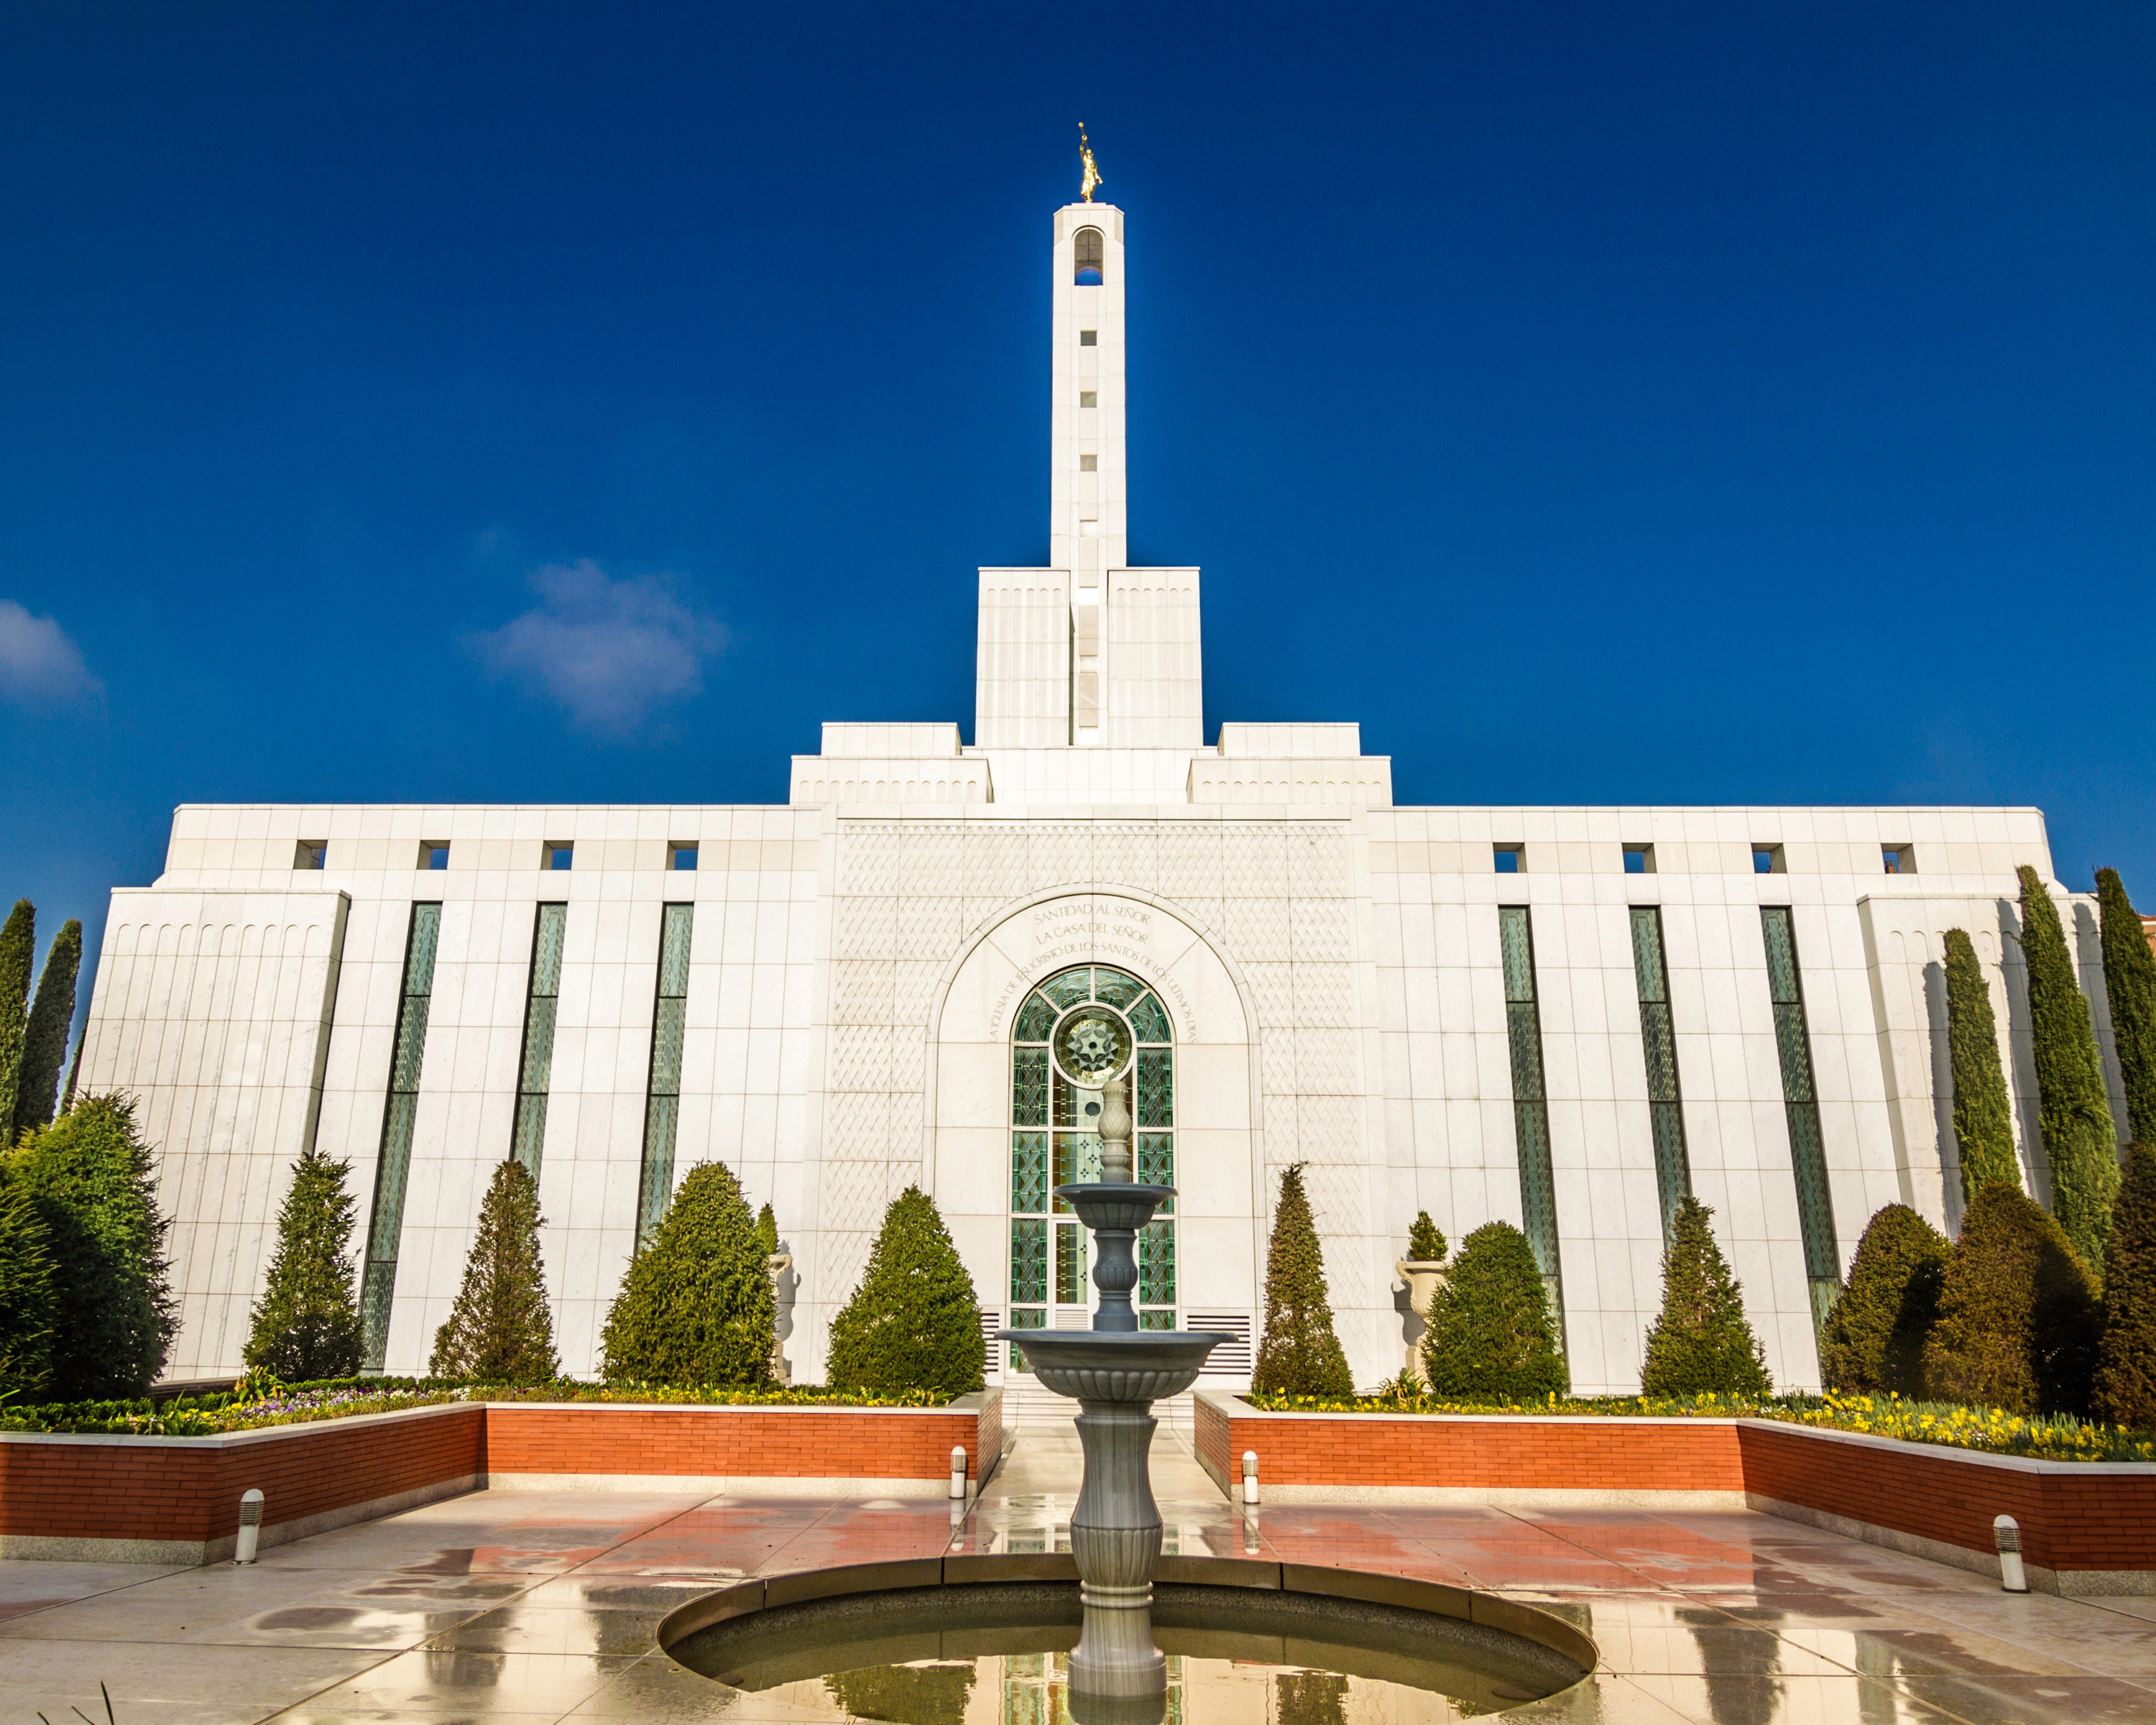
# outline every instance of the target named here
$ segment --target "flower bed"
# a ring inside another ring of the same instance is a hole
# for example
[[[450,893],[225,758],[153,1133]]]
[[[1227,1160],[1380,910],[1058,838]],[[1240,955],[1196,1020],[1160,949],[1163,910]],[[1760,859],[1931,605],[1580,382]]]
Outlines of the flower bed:
[[[368,1378],[291,1385],[243,1378],[229,1391],[155,1403],[149,1398],[0,1409],[0,1432],[187,1437],[208,1437],[271,1426],[308,1423],[464,1401],[560,1404],[587,1402],[695,1406],[820,1407],[935,1409],[947,1405],[952,1399],[934,1390],[890,1396],[808,1386],[768,1388],[587,1384],[567,1379],[527,1387],[479,1384],[462,1380]]]
[[[1455,1415],[1531,1415],[1552,1418],[1757,1419],[2052,1461],[2156,1462],[2156,1435],[2065,1415],[2030,1416],[1957,1404],[1907,1401],[1892,1395],[1794,1395],[1758,1399],[1709,1394],[1694,1398],[1550,1398],[1542,1402],[1465,1402],[1389,1389],[1370,1395],[1337,1399],[1250,1393],[1241,1399],[1262,1412]]]

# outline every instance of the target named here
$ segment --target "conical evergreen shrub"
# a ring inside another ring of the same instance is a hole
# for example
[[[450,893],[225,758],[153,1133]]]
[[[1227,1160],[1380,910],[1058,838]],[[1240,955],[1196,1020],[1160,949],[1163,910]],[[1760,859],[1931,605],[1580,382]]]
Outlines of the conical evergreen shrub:
[[[1947,1267],[1937,1317],[1923,1353],[1926,1394],[1936,1399],[1998,1407],[2014,1413],[2081,1413],[2087,1405],[2100,1316],[2094,1278],[2056,1222],[2024,1194],[2003,1183],[1980,1191],[1969,1209]]]
[[[1441,1262],[1449,1249],[1445,1236],[1436,1226],[1426,1210],[1419,1211],[1410,1228],[1405,1261],[1413,1262]]]
[[[2103,1285],[2103,1328],[2093,1380],[2090,1411],[2100,1419],[2139,1430],[2156,1430],[2156,1147],[2138,1142],[2129,1147],[2120,1193],[2114,1209]]]
[[[1552,1322],[1546,1282],[1526,1235],[1508,1223],[1496,1220],[1467,1235],[1446,1278],[1436,1290],[1422,1355],[1431,1389],[1438,1394],[1477,1399],[1537,1399],[1568,1391],[1568,1377]]]
[[[357,1199],[346,1189],[350,1163],[331,1160],[311,1145],[294,1164],[292,1181],[280,1213],[277,1242],[260,1298],[251,1314],[251,1333],[242,1356],[249,1370],[266,1370],[285,1382],[295,1383],[354,1376],[362,1364],[362,1329],[355,1296],[354,1265],[348,1253],[357,1214]]]
[[[2130,1137],[2143,1145],[2156,1145],[2156,953],[2115,870],[2097,870],[2104,969],[2113,1036],[2125,1091]]]
[[[985,1359],[976,1291],[932,1199],[911,1185],[889,1205],[860,1284],[832,1324],[827,1378],[831,1387],[891,1394],[924,1389],[957,1394],[983,1388]]]
[[[38,979],[34,999],[27,1019],[10,1144],[25,1130],[51,1122],[75,1004],[81,943],[80,922],[69,918],[55,936]]]
[[[1264,1329],[1252,1382],[1253,1389],[1265,1394],[1343,1397],[1353,1394],[1353,1378],[1332,1325],[1322,1252],[1302,1176],[1303,1163],[1296,1163],[1283,1170],[1267,1255]]]
[[[26,1185],[0,1173],[0,1406],[31,1404],[48,1399],[57,1309],[51,1258],[43,1222]]]
[[[774,1301],[764,1253],[738,1181],[723,1164],[706,1163],[685,1174],[661,1222],[630,1262],[603,1332],[603,1373],[608,1381],[677,1386],[767,1384],[774,1341]]]
[[[2012,1115],[1998,1049],[1996,1023],[1987,981],[1969,934],[1952,928],[1944,936],[1948,1052],[1953,1087],[1952,1122],[1958,1150],[1964,1205],[1987,1184],[2002,1181],[2019,1187],[2020,1170],[2015,1152]]]
[[[759,1249],[767,1259],[777,1253],[778,1247],[778,1237],[773,1206],[767,1202],[757,1214],[757,1233]]]
[[[481,1205],[478,1230],[449,1317],[437,1332],[429,1365],[430,1375],[506,1384],[545,1383],[559,1374],[538,1232],[542,1224],[536,1181],[522,1164],[511,1158],[497,1165]]]
[[[2017,871],[2021,882],[2022,944],[2028,972],[2034,1060],[2040,1096],[2040,1124],[2051,1173],[2052,1214],[2086,1265],[2099,1272],[2119,1178],[2117,1140],[2088,1004],[2082,993],[2056,906],[2033,868],[2025,865]]]
[[[34,960],[34,909],[29,901],[18,899],[0,930],[0,1127],[11,1124],[14,1117],[24,1050],[29,990]]]
[[[144,1394],[161,1373],[177,1320],[163,1247],[168,1224],[159,1213],[152,1153],[140,1138],[131,1101],[119,1096],[83,1095],[52,1125],[28,1134],[10,1160],[10,1181],[21,1183],[38,1208],[51,1253],[57,1309],[49,1398],[64,1401],[128,1398]]]
[[[1821,1337],[1821,1368],[1825,1387],[1835,1391],[1895,1394],[1911,1399],[1922,1397],[1922,1350],[1935,1319],[1952,1244],[1911,1208],[1897,1204],[1884,1207],[1872,1217],[1857,1245],[1845,1287],[1831,1309]]]
[[[1647,1336],[1641,1394],[1650,1396],[1686,1397],[1710,1394],[1764,1397],[1772,1389],[1761,1347],[1743,1312],[1741,1291],[1712,1235],[1710,1209],[1689,1194],[1681,1200],[1673,1218],[1663,1263],[1664,1301],[1661,1313]]]

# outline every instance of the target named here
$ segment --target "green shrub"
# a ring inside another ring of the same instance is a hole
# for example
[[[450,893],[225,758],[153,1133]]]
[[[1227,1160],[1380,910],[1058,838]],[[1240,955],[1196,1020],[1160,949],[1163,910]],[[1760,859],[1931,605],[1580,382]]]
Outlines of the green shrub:
[[[1432,1220],[1426,1209],[1419,1212],[1409,1230],[1406,1262],[1442,1262],[1449,1248],[1446,1238]]]
[[[1252,1388],[1270,1393],[1312,1395],[1352,1394],[1353,1381],[1333,1327],[1322,1248],[1302,1177],[1303,1163],[1296,1163],[1283,1170],[1267,1256],[1264,1328]]]
[[[354,1266],[347,1254],[356,1220],[357,1200],[346,1187],[350,1163],[331,1160],[311,1144],[294,1165],[291,1183],[280,1213],[278,1240],[260,1297],[251,1315],[251,1333],[242,1356],[249,1370],[264,1369],[288,1382],[341,1378],[357,1373],[362,1363],[362,1329],[354,1291]]]
[[[1910,1399],[1922,1396],[1922,1349],[1936,1317],[1952,1244],[1912,1209],[1899,1204],[1885,1206],[1872,1217],[1859,1242],[1845,1286],[1830,1313],[1821,1339],[1821,1367],[1825,1387],[1834,1391],[1895,1394]]]
[[[26,1129],[47,1125],[53,1119],[56,1094],[74,1009],[81,943],[80,922],[68,920],[52,942],[27,1020],[10,1144]]]
[[[34,909],[28,900],[18,900],[0,931],[0,1131],[8,1131],[14,1117],[24,1050],[29,990],[34,960]]]
[[[673,1386],[767,1384],[774,1341],[774,1300],[757,1229],[735,1175],[722,1164],[706,1163],[688,1170],[657,1229],[632,1260],[603,1332],[603,1374],[609,1382],[634,1381]]]
[[[1995,1183],[1982,1190],[1969,1207],[1947,1267],[1935,1322],[1923,1353],[1923,1371],[1928,1394],[1943,1399],[1993,1406],[2016,1414],[2080,1413],[2087,1404],[2100,1317],[2094,1278],[2056,1222],[2019,1189]]]
[[[1510,1224],[1497,1220],[1476,1229],[1465,1238],[1448,1276],[1436,1291],[1422,1354],[1432,1394],[1469,1398],[1524,1398],[1568,1394],[1568,1379],[1549,1313],[1547,1286],[1527,1236]]]
[[[1664,1304],[1646,1341],[1641,1394],[1650,1396],[1681,1396],[1711,1394],[1764,1396],[1772,1393],[1763,1352],[1743,1312],[1740,1289],[1712,1236],[1710,1209],[1688,1194],[1676,1206],[1663,1260]]]
[[[776,1224],[774,1208],[770,1203],[766,1203],[757,1214],[757,1227],[758,1247],[767,1259],[778,1252],[779,1238]]]
[[[2156,953],[2115,870],[2097,870],[2104,971],[2113,1035],[2127,1103],[2130,1137],[2145,1145],[2156,1145]]]
[[[2011,1111],[1999,1053],[1995,1019],[1988,982],[1968,933],[1952,928],[1944,936],[1948,1054],[1953,1086],[1952,1124],[1958,1147],[1964,1206],[1993,1182],[2020,1184]]]
[[[52,1279],[52,1262],[43,1222],[27,1188],[0,1168],[0,1405],[12,1408],[38,1401],[45,1395],[49,1380],[57,1308]]]
[[[131,1101],[118,1096],[85,1095],[50,1126],[26,1134],[10,1161],[10,1181],[19,1180],[36,1205],[51,1255],[56,1309],[49,1393],[54,1399],[69,1401],[141,1394],[159,1378],[177,1322],[163,1246],[169,1223],[159,1214],[151,1153],[139,1137]]]
[[[2022,946],[2027,965],[2034,1060],[2040,1095],[2040,1126],[2051,1168],[2053,1214],[2067,1239],[2091,1270],[2100,1272],[2119,1175],[2116,1134],[2087,1001],[2082,993],[2056,907],[2033,868],[2025,865],[2017,870],[2021,882]]]
[[[2092,1385],[2092,1409],[2096,1417],[2132,1429],[2156,1431],[2156,1147],[2138,1142],[2130,1147],[2108,1242],[2103,1288],[2103,1327]]]
[[[537,1230],[542,1226],[536,1183],[529,1172],[512,1158],[498,1164],[482,1203],[478,1229],[449,1317],[436,1332],[429,1375],[507,1384],[541,1383],[555,1378],[558,1369]]]
[[[976,1291],[932,1199],[911,1185],[889,1205],[860,1284],[832,1324],[827,1379],[833,1387],[892,1393],[935,1389],[953,1395],[982,1388],[985,1360]]]

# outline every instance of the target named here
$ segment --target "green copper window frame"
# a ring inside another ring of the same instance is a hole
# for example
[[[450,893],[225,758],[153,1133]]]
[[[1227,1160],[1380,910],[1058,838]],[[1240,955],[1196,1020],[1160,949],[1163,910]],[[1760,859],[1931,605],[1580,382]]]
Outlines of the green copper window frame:
[[[1663,922],[1660,906],[1628,906],[1638,993],[1659,1204],[1666,1242],[1679,1203],[1691,1191],[1677,1053],[1667,973]]]
[[[1781,1072],[1800,1229],[1816,1334],[1820,1330],[1841,1288],[1839,1251],[1817,1100],[1793,911],[1787,906],[1762,906],[1761,918],[1778,1055]]]
[[[1524,1230],[1540,1266],[1562,1347],[1564,1333],[1563,1286],[1531,913],[1527,906],[1499,906],[1500,947],[1506,998],[1508,1042],[1513,1092],[1516,1144]]]
[[[566,923],[566,902],[543,902],[536,906],[532,951],[528,973],[527,999],[510,1154],[537,1180],[542,1161]]]
[[[694,904],[671,901],[663,906],[639,1188],[635,1248],[639,1250],[656,1230],[670,1205],[679,1119],[680,1079],[690,957],[693,936]]]
[[[411,909],[362,1281],[363,1371],[382,1372],[386,1353],[434,976],[439,947],[442,903],[413,902]]]

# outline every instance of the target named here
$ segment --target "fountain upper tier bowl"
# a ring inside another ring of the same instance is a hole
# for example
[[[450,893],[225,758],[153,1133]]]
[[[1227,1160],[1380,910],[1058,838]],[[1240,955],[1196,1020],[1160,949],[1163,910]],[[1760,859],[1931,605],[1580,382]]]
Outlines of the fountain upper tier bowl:
[[[1146,1403],[1178,1394],[1193,1385],[1211,1350],[1225,1337],[1219,1333],[1160,1331],[1104,1332],[1004,1329],[998,1337],[1020,1348],[1040,1384],[1054,1392],[1083,1402]]]

